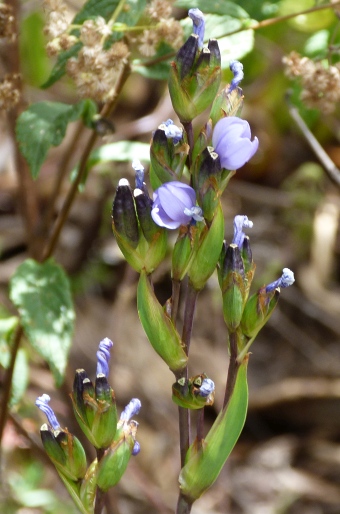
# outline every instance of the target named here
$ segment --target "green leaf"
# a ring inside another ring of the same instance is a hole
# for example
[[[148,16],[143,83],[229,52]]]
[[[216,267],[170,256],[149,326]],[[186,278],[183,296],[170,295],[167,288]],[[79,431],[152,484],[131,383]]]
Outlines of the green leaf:
[[[71,343],[75,319],[69,281],[63,269],[51,259],[41,264],[29,258],[18,267],[10,282],[10,298],[18,309],[21,317],[21,322],[27,337],[32,346],[49,364],[57,386],[62,383],[67,362],[67,358]]]
[[[82,118],[85,124],[89,125],[91,120],[96,112],[96,104],[89,99],[81,101],[74,105],[62,104],[64,103],[46,101],[33,104],[18,117],[16,128],[16,133],[21,152],[29,164],[32,176],[35,180],[38,176],[40,168],[44,161],[48,151],[51,146],[58,146],[62,141],[65,135],[68,123],[76,120]]]
[[[5,368],[8,368],[10,362],[11,354],[11,347],[10,347],[13,335],[16,328],[19,320],[16,316],[12,316],[6,318],[0,319],[0,365]]]
[[[79,41],[67,50],[60,53],[57,58],[57,61],[53,68],[49,77],[45,83],[40,86],[45,89],[51,86],[61,78],[62,78],[66,71],[66,64],[69,59],[76,56],[81,48],[82,48],[83,44]]]
[[[110,162],[124,162],[131,161],[136,158],[145,162],[150,162],[150,145],[146,143],[125,141],[116,142],[104,145],[95,150],[91,153],[87,162],[87,170],[101,163]]]
[[[24,76],[24,82],[34,86],[39,86],[46,78],[51,66],[46,53],[46,39],[43,32],[44,24],[43,14],[40,9],[40,12],[32,12],[27,17],[22,20],[20,30],[20,50],[21,64]]]
[[[10,407],[17,405],[25,393],[28,385],[29,373],[29,369],[27,355],[25,349],[19,349],[16,358],[13,375],[11,396],[10,403]]]
[[[199,8],[204,14],[208,14],[228,15],[235,18],[243,19],[250,18],[247,12],[239,6],[234,3],[227,0],[212,0],[208,2],[205,0],[176,0],[175,7],[179,7],[188,9],[193,8]]]
[[[203,443],[203,447],[197,452],[194,445],[189,448],[186,463],[182,469],[179,477],[180,487],[183,493],[190,498],[194,500],[198,498],[214,483],[237,441],[240,435],[245,422],[248,404],[247,363],[248,359],[246,358],[241,365],[238,371],[235,387],[230,400],[225,408],[219,414]]]

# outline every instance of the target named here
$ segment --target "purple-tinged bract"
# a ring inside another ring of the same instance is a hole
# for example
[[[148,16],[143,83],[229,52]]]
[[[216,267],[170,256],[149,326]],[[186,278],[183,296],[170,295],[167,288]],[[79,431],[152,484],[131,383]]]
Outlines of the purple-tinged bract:
[[[230,116],[223,118],[217,122],[213,132],[212,141],[215,150],[219,156],[222,167],[229,170],[236,170],[240,168],[251,159],[258,149],[259,142],[256,136],[252,142],[251,139],[251,130],[248,122],[237,117]]]

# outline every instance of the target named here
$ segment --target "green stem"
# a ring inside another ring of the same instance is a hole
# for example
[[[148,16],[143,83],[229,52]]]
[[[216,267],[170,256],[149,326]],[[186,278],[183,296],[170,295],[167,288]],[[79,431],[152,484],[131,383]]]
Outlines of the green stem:
[[[176,514],[190,514],[192,506],[192,502],[189,501],[185,496],[180,493],[178,500],[176,511]]]
[[[0,417],[0,449],[4,430],[8,414],[10,396],[11,396],[13,374],[17,355],[19,349],[21,338],[23,334],[23,330],[20,324],[16,330],[13,343],[11,349],[11,358],[9,366],[5,372],[5,376],[3,382],[3,393],[1,402]]]
[[[171,312],[171,318],[174,325],[176,326],[176,322],[177,318],[179,305],[180,293],[181,282],[176,280],[172,280],[172,291]]]
[[[224,400],[223,404],[223,408],[226,406],[230,399],[234,389],[236,381],[238,371],[240,364],[237,359],[238,355],[238,337],[236,332],[232,332],[229,334],[230,352],[230,356],[227,381]]]

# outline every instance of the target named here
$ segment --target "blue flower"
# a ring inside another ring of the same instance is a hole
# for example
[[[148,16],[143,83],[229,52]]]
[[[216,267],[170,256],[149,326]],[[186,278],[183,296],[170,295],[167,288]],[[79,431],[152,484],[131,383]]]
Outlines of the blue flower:
[[[157,225],[171,229],[176,229],[182,225],[186,225],[193,219],[196,221],[203,221],[201,208],[196,205],[196,193],[190,186],[178,181],[172,181],[164,184],[157,189],[153,194],[153,207],[151,213],[152,218]]]
[[[282,274],[282,276],[277,280],[267,285],[265,289],[268,294],[270,292],[277,288],[284,288],[288,287],[293,284],[295,280],[294,275],[294,273],[288,268],[284,268]]]
[[[204,378],[204,381],[203,379],[198,395],[205,398],[207,397],[215,391],[215,386],[214,382],[210,379],[208,378]]]
[[[236,170],[240,168],[251,159],[258,149],[259,142],[256,136],[252,142],[251,139],[251,131],[248,122],[237,117],[230,116],[223,118],[216,123],[213,133],[212,141],[215,151],[219,155],[221,164],[222,167],[229,170]]]
[[[110,339],[106,337],[99,344],[98,350],[96,355],[97,357],[97,366],[96,375],[103,374],[108,378],[109,372],[110,349],[113,347],[113,343]]]
[[[144,167],[138,159],[134,159],[132,163],[132,167],[135,171],[135,187],[142,190],[143,189],[144,179]]]
[[[163,128],[165,133],[165,136],[169,139],[173,139],[173,143],[176,144],[183,138],[183,129],[179,127],[176,126],[171,119],[168,119],[167,121],[162,124],[159,128]]]
[[[193,23],[193,28],[194,34],[198,35],[199,39],[198,40],[198,44],[199,48],[203,47],[205,28],[205,23],[203,13],[197,8],[193,8],[188,11],[188,13],[190,18],[192,19]]]
[[[131,418],[139,413],[141,407],[141,403],[139,399],[135,398],[133,398],[125,408],[122,412],[120,418],[119,423],[121,424],[125,423],[129,423],[129,422]]]
[[[244,76],[243,67],[242,63],[236,60],[232,60],[229,66],[234,76],[231,82],[229,89],[229,93],[230,93],[239,86],[239,83],[243,80]]]
[[[253,226],[253,222],[249,220],[247,216],[243,215],[237,215],[234,219],[234,235],[232,243],[237,245],[241,251],[242,248],[244,239],[246,235],[243,231],[243,228],[252,228]]]
[[[58,430],[60,429],[60,425],[57,419],[53,410],[48,404],[50,400],[50,399],[49,395],[45,394],[43,394],[43,395],[37,398],[35,403],[38,408],[45,414],[47,418],[49,423],[53,430]]]

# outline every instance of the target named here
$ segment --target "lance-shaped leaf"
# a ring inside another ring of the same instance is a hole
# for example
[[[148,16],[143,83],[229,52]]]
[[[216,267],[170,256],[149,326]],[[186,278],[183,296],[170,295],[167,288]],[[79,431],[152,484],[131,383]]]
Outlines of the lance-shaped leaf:
[[[10,282],[10,296],[12,301],[19,310],[22,325],[26,335],[33,348],[46,360],[50,367],[57,386],[62,383],[67,362],[67,358],[71,343],[75,317],[69,282],[64,270],[51,259],[41,264],[29,258],[18,267]]]
[[[214,483],[237,441],[241,433],[246,417],[248,401],[247,370],[247,358],[245,358],[239,368],[234,390],[230,400],[218,416],[204,441],[201,449],[197,451],[195,447],[195,442],[189,449],[187,455],[185,464],[181,471],[179,478],[180,486],[182,493],[192,501],[197,499]]]
[[[169,317],[167,315],[158,301],[153,291],[145,271],[141,271],[137,292],[137,306],[140,319],[147,336],[151,344],[155,350],[167,364],[172,371],[177,371],[184,368],[187,362],[187,356],[184,350],[180,336]]]

